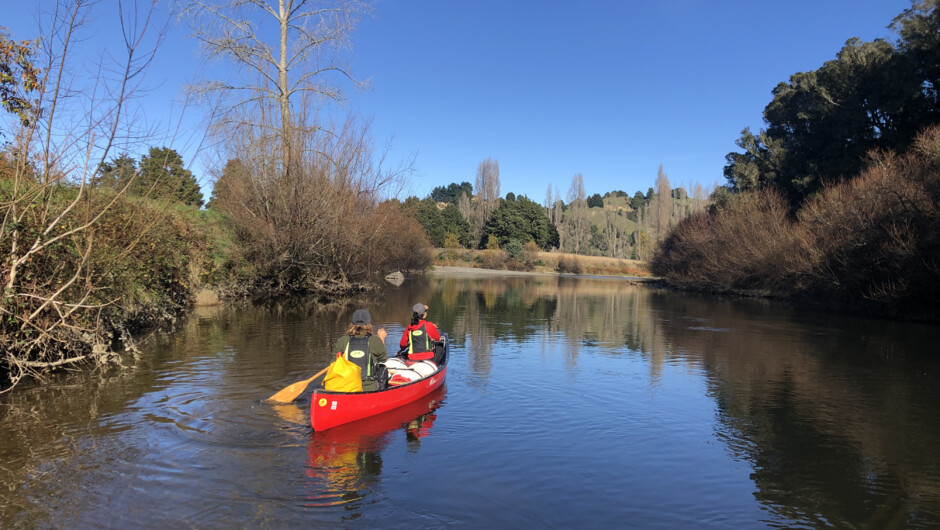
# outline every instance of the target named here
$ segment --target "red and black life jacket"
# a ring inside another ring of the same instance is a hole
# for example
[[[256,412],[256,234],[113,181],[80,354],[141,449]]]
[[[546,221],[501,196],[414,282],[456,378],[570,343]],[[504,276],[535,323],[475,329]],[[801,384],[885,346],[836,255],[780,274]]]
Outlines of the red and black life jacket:
[[[429,359],[433,357],[433,340],[428,336],[425,322],[421,320],[421,324],[415,329],[409,331],[408,337],[409,341],[408,356],[409,360],[418,360]],[[427,351],[431,355],[424,355]]]

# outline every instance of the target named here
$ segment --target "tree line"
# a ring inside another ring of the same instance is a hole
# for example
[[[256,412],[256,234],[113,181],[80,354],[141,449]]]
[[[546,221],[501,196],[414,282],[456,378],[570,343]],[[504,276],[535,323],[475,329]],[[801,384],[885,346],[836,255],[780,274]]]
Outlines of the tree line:
[[[486,158],[477,169],[476,186],[467,181],[437,186],[423,199],[411,195],[401,203],[402,208],[421,224],[432,245],[439,248],[492,249],[500,247],[516,257],[527,243],[539,250],[643,260],[648,259],[669,230],[682,219],[705,208],[711,193],[698,183],[693,186],[694,194],[690,195],[683,186],[673,188],[663,168],[659,169],[655,189],[651,186],[646,193],[638,191],[631,197],[621,189],[586,196],[583,174],[574,175],[567,195],[563,198],[558,190],[549,185],[544,203],[540,204],[525,196],[509,192],[503,198],[497,194],[500,187],[498,161]],[[485,192],[474,193],[482,188]]]

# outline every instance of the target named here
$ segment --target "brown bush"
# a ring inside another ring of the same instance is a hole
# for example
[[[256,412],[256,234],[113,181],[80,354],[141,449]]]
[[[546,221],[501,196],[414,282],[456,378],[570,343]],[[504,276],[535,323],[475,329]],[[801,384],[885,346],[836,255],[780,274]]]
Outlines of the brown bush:
[[[735,197],[722,209],[710,214],[705,212],[694,214],[678,224],[662,244],[651,262],[652,271],[674,283],[687,287],[720,291],[764,291],[778,293],[787,290],[789,274],[793,271],[790,263],[794,250],[791,222],[788,218],[788,205],[782,195],[772,190],[766,190],[759,192],[742,194]]]
[[[556,271],[563,274],[582,274],[583,270],[580,262],[575,256],[562,256],[558,261]]]
[[[379,193],[399,176],[396,172],[386,172],[371,166],[373,154],[366,128],[347,123],[340,131],[298,131],[292,140],[298,154],[286,172],[279,164],[277,140],[262,136],[244,136],[237,147],[240,158],[229,162],[217,183],[212,205],[227,214],[233,222],[246,256],[256,271],[256,291],[273,294],[334,291],[354,289],[396,269],[419,269],[428,266],[430,245],[413,219],[404,215],[396,205],[378,202]]]
[[[504,251],[497,248],[495,249],[489,249],[482,251],[482,267],[488,269],[503,269],[506,264],[508,259],[508,254]]]
[[[804,203],[795,220],[788,217],[787,206],[779,194],[765,191],[734,196],[725,207],[711,213],[694,215],[680,223],[665,240],[651,264],[654,273],[679,286],[721,291],[757,290],[761,293],[863,303],[875,301],[898,307],[913,302],[915,307],[935,308],[940,291],[940,126],[925,130],[905,156],[890,152],[871,152],[867,169],[854,179],[825,187],[821,192]]]
[[[806,202],[799,216],[801,240],[809,261],[806,265],[807,291],[827,294],[842,299],[909,300],[935,306],[940,289],[940,127],[933,127],[919,135],[912,149],[902,156],[890,151],[872,153],[866,169],[855,179],[825,188],[818,196]]]

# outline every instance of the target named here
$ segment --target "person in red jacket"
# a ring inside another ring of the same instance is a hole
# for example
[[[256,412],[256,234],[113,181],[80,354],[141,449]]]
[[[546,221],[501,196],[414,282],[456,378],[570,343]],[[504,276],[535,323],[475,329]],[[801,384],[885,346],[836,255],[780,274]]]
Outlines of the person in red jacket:
[[[407,348],[407,359],[412,360],[427,360],[435,357],[435,343],[440,340],[440,334],[435,325],[431,322],[425,320],[427,314],[428,306],[419,302],[412,307],[413,313],[411,323],[405,330],[400,341],[400,346],[403,350]]]

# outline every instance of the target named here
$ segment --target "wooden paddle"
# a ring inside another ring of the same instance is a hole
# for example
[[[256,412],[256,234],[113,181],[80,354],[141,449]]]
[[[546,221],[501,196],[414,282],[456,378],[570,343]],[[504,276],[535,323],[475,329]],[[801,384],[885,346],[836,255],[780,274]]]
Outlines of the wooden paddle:
[[[308,379],[291,384],[267,399],[267,401],[271,401],[283,403],[291,402],[299,396],[313,380],[327,371],[330,366],[327,366],[317,374]]]

